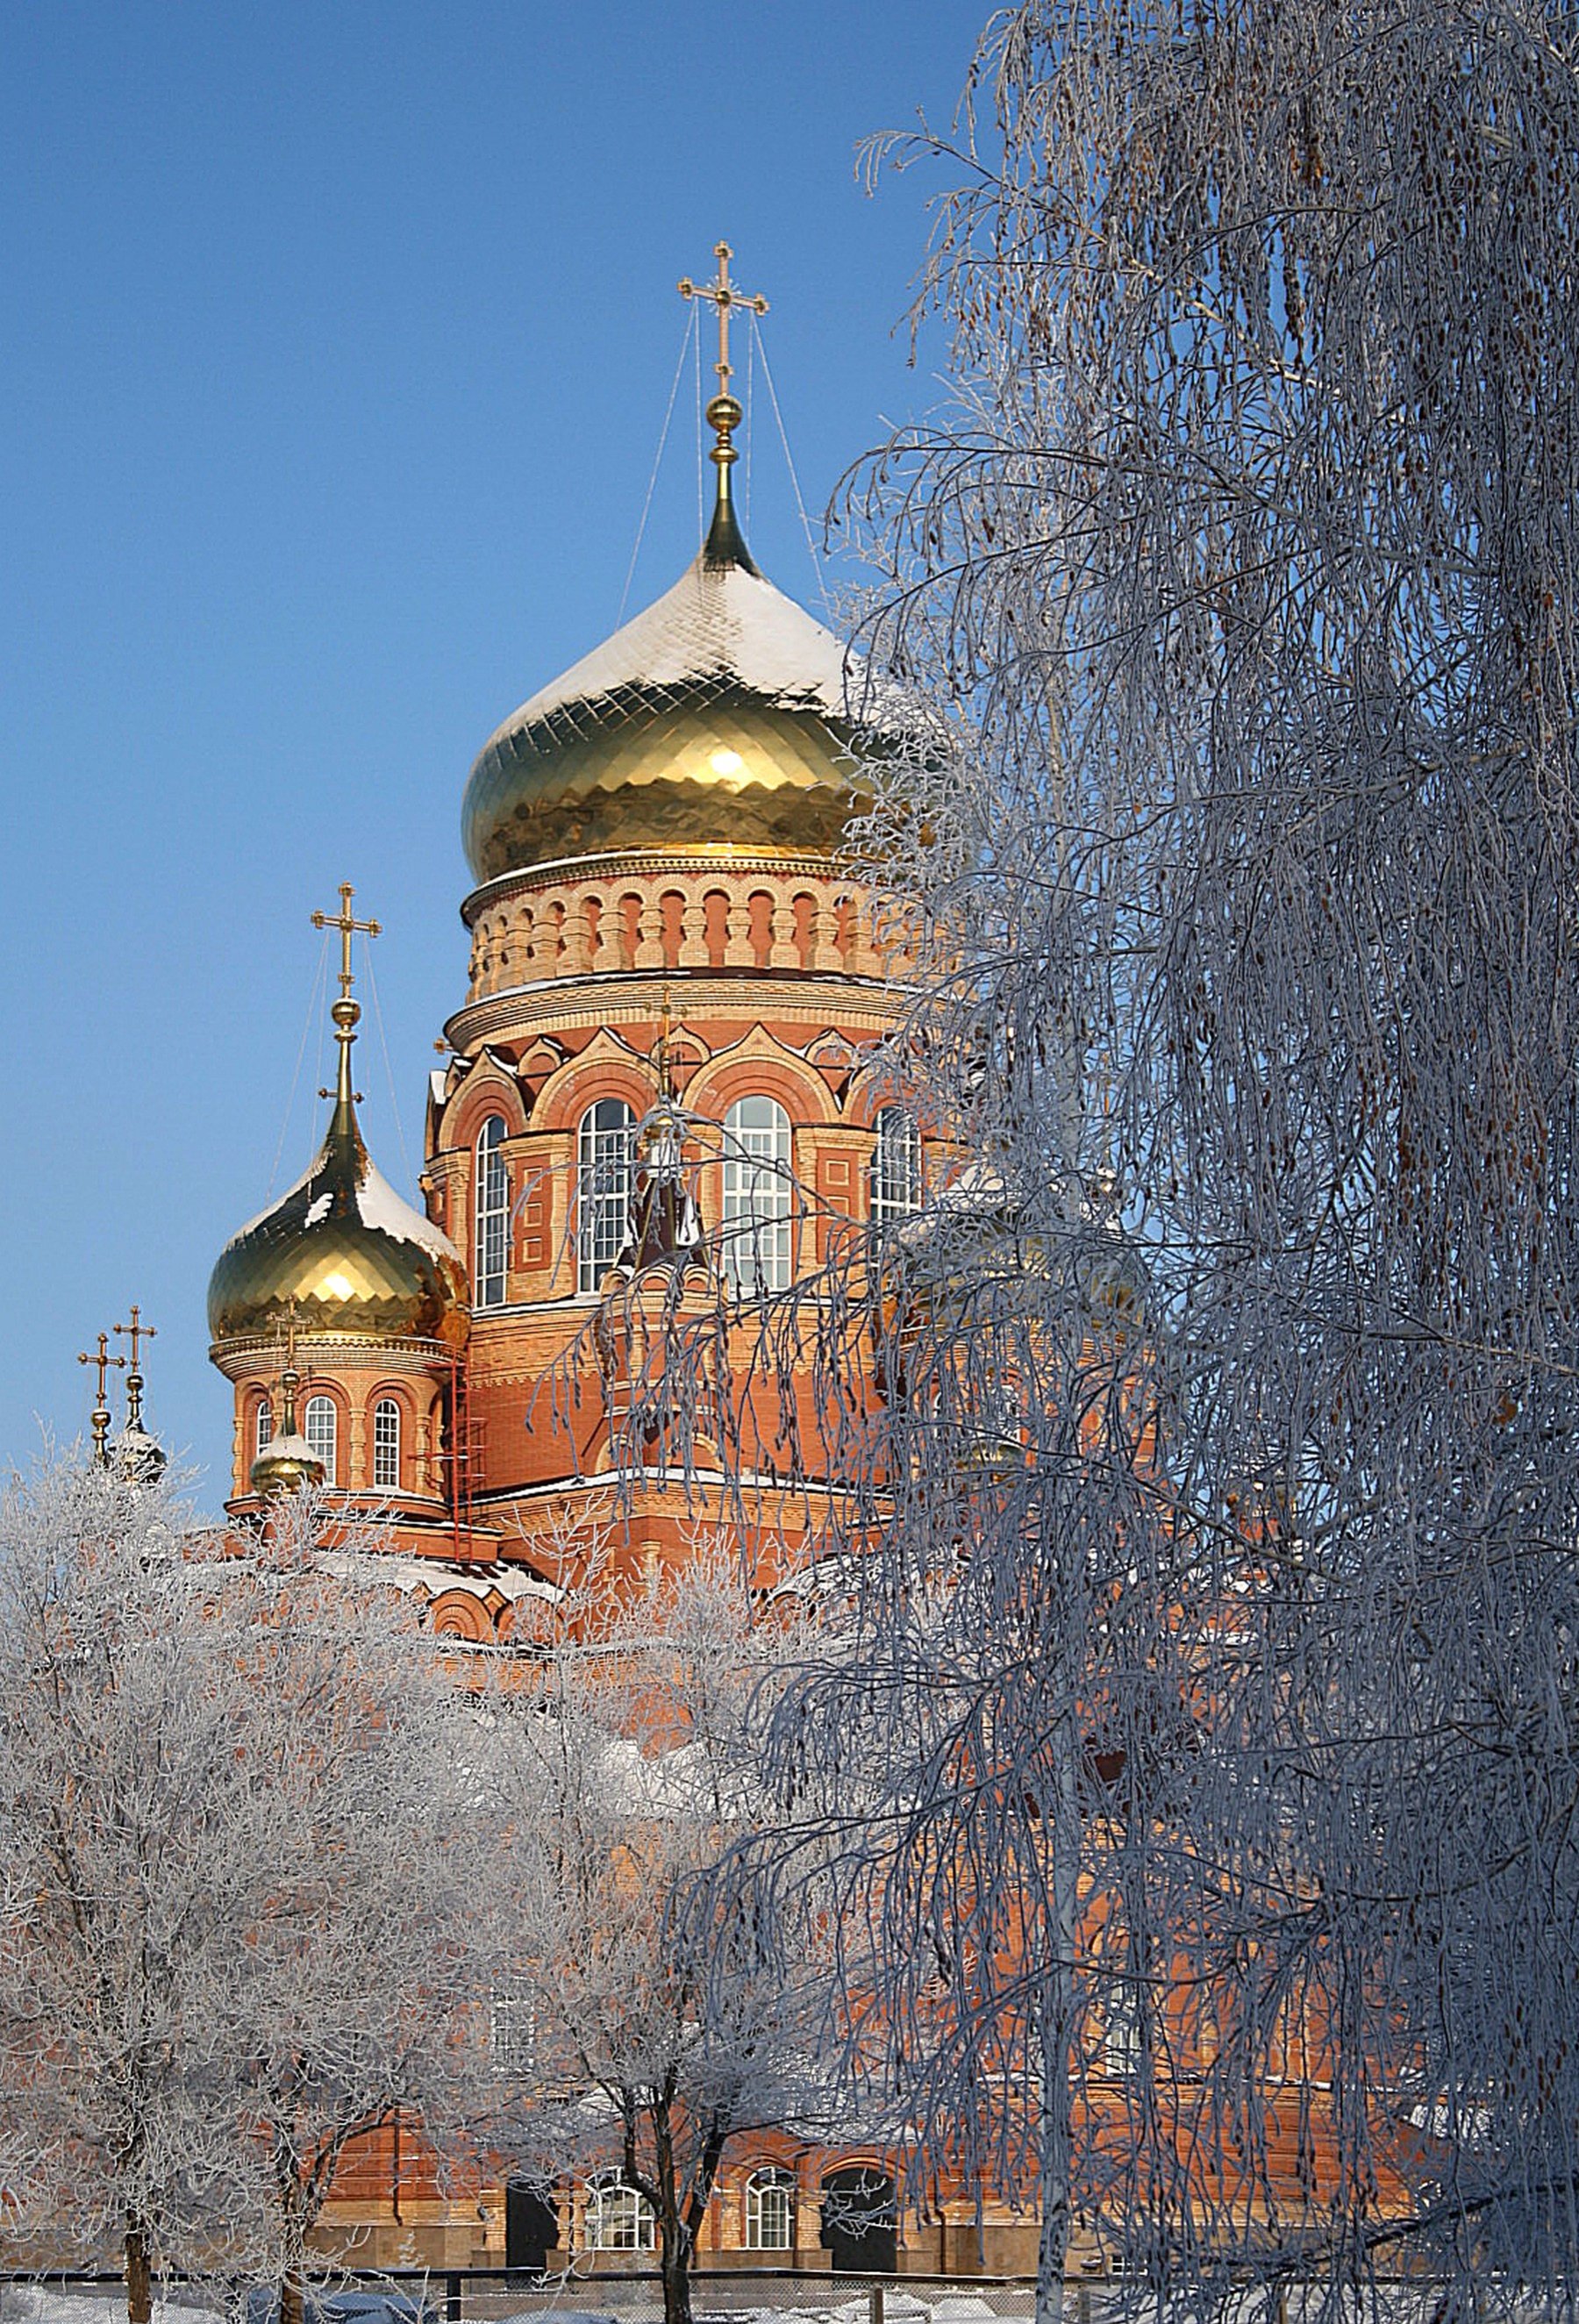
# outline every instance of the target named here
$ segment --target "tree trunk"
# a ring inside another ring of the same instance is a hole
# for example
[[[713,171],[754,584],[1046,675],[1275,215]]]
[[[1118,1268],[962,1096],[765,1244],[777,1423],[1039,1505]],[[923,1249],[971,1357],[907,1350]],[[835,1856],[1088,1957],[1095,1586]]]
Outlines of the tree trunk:
[[[691,2324],[689,2271],[692,2238],[679,2197],[669,2094],[660,2095],[651,2109],[660,2246],[660,2268],[664,2309],[664,2324]]]
[[[676,2220],[671,2232],[669,2221],[664,2222],[660,2258],[664,2318],[664,2324],[691,2324],[691,2304],[689,2274],[690,2240],[683,2222]]]
[[[303,2324],[303,2288],[300,2274],[292,2268],[282,2279],[280,2288],[280,2309],[279,2324]]]
[[[136,2215],[128,2213],[124,2241],[124,2255],[128,2324],[150,2324],[152,2310],[152,2269],[151,2239],[145,2224]]]
[[[1079,1734],[1073,1721],[1065,1718],[1055,1737],[1054,1794],[1042,1828],[1050,1831],[1050,1958],[1039,2000],[1037,2034],[1040,2051],[1039,2200],[1041,2212],[1034,2324],[1062,2324],[1071,2221],[1072,2127],[1071,2046],[1074,2039],[1079,1873],[1081,1840],[1078,1772]]]

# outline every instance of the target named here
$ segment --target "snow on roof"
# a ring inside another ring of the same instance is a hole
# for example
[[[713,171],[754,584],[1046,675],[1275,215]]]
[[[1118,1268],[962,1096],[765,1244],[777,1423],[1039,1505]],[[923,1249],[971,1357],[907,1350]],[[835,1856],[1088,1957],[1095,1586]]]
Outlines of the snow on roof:
[[[531,1597],[556,1605],[564,1600],[565,1591],[522,1565],[456,1561],[448,1558],[387,1551],[345,1553],[319,1550],[316,1563],[336,1580],[387,1582],[404,1592],[422,1589],[434,1597],[459,1588],[481,1600],[493,1592],[512,1604]]]
[[[464,1268],[460,1251],[441,1230],[399,1194],[362,1148],[352,1199],[361,1222],[400,1241],[411,1243]],[[306,1171],[282,1195],[237,1230],[225,1248],[239,1243],[291,1204],[292,1200],[323,1181],[323,1190],[311,1197],[300,1224],[302,1231],[317,1227],[331,1215],[340,1178],[331,1154],[331,1138],[319,1149]]]
[[[414,1241],[436,1254],[452,1259],[457,1264],[463,1263],[456,1244],[424,1214],[403,1200],[369,1159],[356,1198],[363,1222],[399,1239]]]
[[[781,707],[838,716],[845,715],[846,650],[841,641],[763,577],[734,563],[709,562],[701,551],[669,590],[515,711],[489,739],[485,751],[521,728],[532,725],[571,706],[633,688],[661,688],[707,681],[739,684]]]

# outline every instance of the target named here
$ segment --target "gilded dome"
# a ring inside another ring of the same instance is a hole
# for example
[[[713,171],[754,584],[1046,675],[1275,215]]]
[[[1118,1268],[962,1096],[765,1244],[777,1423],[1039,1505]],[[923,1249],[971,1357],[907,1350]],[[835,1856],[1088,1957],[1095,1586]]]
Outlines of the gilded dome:
[[[491,737],[473,767],[463,806],[463,844],[478,882],[551,860],[610,850],[733,845],[764,852],[828,853],[838,845],[848,816],[861,806],[845,704],[845,648],[762,576],[749,558],[725,491],[704,548],[669,591],[515,712]]]
[[[441,1231],[399,1196],[372,1164],[358,1128],[348,1085],[337,1099],[325,1139],[308,1172],[274,1205],[243,1228],[224,1249],[210,1277],[207,1307],[211,1338],[217,1344],[273,1335],[293,1322],[303,1339],[426,1340],[463,1346],[469,1328],[466,1275],[460,1253]]]

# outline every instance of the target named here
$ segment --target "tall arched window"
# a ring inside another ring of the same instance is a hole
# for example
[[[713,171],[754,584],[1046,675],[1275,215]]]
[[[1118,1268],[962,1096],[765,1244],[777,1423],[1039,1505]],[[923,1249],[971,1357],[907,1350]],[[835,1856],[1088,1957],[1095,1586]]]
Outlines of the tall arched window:
[[[738,1099],[725,1113],[723,1171],[721,1259],[725,1277],[738,1291],[783,1291],[790,1283],[792,1249],[790,1119],[781,1105],[764,1094]]]
[[[875,1138],[871,1173],[871,1216],[875,1224],[910,1214],[919,1208],[921,1197],[921,1154],[919,1127],[904,1107],[893,1104],[881,1110],[874,1120]]]
[[[258,1457],[263,1453],[272,1436],[272,1406],[269,1398],[263,1398],[257,1406],[255,1418],[255,1450]]]
[[[506,1297],[506,1268],[510,1204],[508,1174],[502,1148],[507,1128],[503,1118],[493,1114],[483,1123],[476,1145],[474,1199],[475,1224],[473,1278],[474,1302],[479,1309],[502,1305]]]
[[[581,1293],[596,1292],[626,1241],[631,1210],[633,1112],[623,1100],[605,1098],[590,1108],[581,1120],[578,1147],[577,1282]]]
[[[307,1400],[304,1416],[304,1434],[310,1450],[323,1466],[325,1483],[332,1485],[337,1481],[336,1465],[337,1447],[337,1412],[333,1399],[324,1395],[315,1395]]]
[[[794,2200],[796,2182],[793,2173],[774,2167],[758,2170],[747,2182],[745,2193],[745,2248],[764,2251],[788,2251],[793,2247]]]
[[[374,1454],[373,1484],[377,1489],[397,1489],[400,1486],[401,1412],[398,1401],[392,1397],[381,1397],[376,1402],[374,1412]]]
[[[587,2190],[584,2218],[584,2247],[589,2251],[652,2251],[656,2241],[656,2215],[647,2197],[614,2177],[594,2182]]]

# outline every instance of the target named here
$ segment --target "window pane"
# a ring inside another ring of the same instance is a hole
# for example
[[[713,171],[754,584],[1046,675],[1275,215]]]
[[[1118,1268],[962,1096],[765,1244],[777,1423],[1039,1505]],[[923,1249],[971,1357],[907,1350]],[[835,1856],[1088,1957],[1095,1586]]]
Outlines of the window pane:
[[[400,1483],[400,1407],[393,1398],[381,1398],[375,1406],[374,1419],[374,1483],[375,1487],[398,1489]]]
[[[656,2219],[651,2204],[636,2190],[618,2182],[606,2182],[588,2190],[585,2215],[585,2246],[589,2251],[650,2251],[655,2246]]]
[[[501,1149],[505,1132],[503,1118],[494,1116],[485,1120],[478,1136],[476,1152],[474,1262],[474,1298],[477,1307],[492,1307],[504,1304],[510,1201],[507,1168]]]
[[[793,2245],[793,2214],[794,2180],[789,2173],[771,2169],[755,2174],[746,2187],[746,2247],[771,2251],[790,2250]]]
[[[739,1292],[778,1291],[787,1288],[791,1277],[792,1240],[790,1120],[783,1108],[769,1097],[758,1095],[743,1098],[729,1108],[725,1121],[720,1262],[726,1280]]]
[[[309,1446],[323,1466],[325,1483],[336,1483],[337,1414],[333,1399],[324,1396],[314,1396],[308,1400],[305,1410],[304,1432]]]
[[[256,1413],[256,1453],[261,1456],[271,1440],[272,1432],[272,1405],[266,1398],[259,1403]]]
[[[632,1108],[621,1100],[603,1100],[583,1117],[579,1136],[578,1202],[578,1288],[583,1294],[596,1292],[624,1246],[630,1226],[634,1117]]]
[[[535,2007],[531,1997],[496,1991],[492,1997],[490,2010],[490,2051],[492,2066],[496,2074],[530,2076],[535,2067],[536,2045]]]
[[[910,1214],[919,1207],[921,1193],[921,1157],[919,1127],[904,1107],[892,1106],[882,1109],[876,1117],[871,1187],[871,1215],[876,1223]]]

